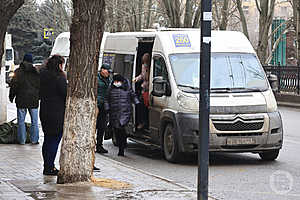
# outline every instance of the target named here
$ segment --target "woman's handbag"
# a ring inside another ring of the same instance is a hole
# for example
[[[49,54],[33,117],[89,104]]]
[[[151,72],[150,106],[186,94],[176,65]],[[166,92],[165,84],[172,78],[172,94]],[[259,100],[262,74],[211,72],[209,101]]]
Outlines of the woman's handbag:
[[[144,102],[144,105],[147,107],[149,107],[149,92],[143,92],[142,94]]]
[[[105,129],[104,136],[104,140],[108,140],[112,138],[113,132],[113,128],[110,124],[109,122],[108,122]]]

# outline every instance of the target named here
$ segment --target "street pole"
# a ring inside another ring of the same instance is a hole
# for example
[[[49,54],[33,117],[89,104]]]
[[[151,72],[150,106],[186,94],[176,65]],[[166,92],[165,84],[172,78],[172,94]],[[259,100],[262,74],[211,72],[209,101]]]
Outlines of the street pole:
[[[198,163],[198,200],[208,200],[208,176],[209,154],[208,150],[209,146],[209,124],[210,102],[210,76],[211,54],[211,23],[212,19],[211,6],[211,0],[202,0],[201,5],[201,42],[200,61],[199,94],[200,98],[199,107],[199,128]]]

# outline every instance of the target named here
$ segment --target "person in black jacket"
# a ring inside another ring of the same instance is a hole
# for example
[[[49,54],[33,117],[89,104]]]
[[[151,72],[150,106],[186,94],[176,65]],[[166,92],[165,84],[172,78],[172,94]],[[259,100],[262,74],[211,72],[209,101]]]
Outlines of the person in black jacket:
[[[109,113],[109,118],[111,126],[113,127],[116,134],[117,143],[119,148],[118,156],[124,156],[124,150],[126,146],[126,132],[125,128],[129,121],[132,115],[132,103],[136,104],[140,103],[133,90],[132,89],[130,84],[128,80],[119,74],[113,75],[113,83],[109,86],[108,91],[107,99],[105,101],[105,108]]]
[[[48,59],[45,67],[40,69],[40,95],[41,99],[40,108],[40,118],[44,135],[44,140],[42,148],[42,153],[44,162],[44,166],[43,175],[57,175],[59,170],[55,168],[54,162],[57,152],[58,147],[62,137],[63,131],[64,118],[66,98],[67,92],[67,82],[65,73],[61,70],[64,62],[64,58],[58,55],[54,55]]]
[[[101,65],[101,67],[100,71],[97,76],[97,83],[98,81],[97,88],[97,104],[99,112],[97,118],[96,126],[97,130],[97,137],[96,152],[101,154],[104,153],[108,153],[108,152],[103,146],[103,138],[105,129],[107,125],[107,113],[105,112],[104,105],[104,101],[107,96],[107,90],[111,81],[110,76],[110,72],[111,74],[112,70],[109,64],[105,63]]]
[[[15,70],[15,74],[10,85],[9,98],[12,103],[15,97],[15,99],[17,110],[18,127],[17,134],[18,142],[21,144],[25,144],[26,140],[26,136],[25,119],[27,111],[28,110],[30,114],[31,118],[30,137],[32,144],[38,144],[39,137],[38,118],[39,95],[40,85],[40,79],[39,74],[36,69],[33,65],[33,59],[31,54],[25,54],[23,61],[18,69]]]

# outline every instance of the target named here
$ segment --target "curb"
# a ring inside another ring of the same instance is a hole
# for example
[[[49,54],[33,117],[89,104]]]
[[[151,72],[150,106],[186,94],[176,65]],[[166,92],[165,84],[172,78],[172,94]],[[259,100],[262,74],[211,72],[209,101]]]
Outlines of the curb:
[[[135,168],[118,161],[114,160],[110,158],[100,154],[100,156],[110,162],[112,162],[117,165],[128,168],[141,173],[152,177],[155,178],[159,179],[168,183],[170,183],[177,186],[182,188],[188,191],[192,192],[196,192],[197,191],[187,186],[183,185],[179,183],[175,183],[175,182],[169,179],[153,174],[140,169]]]
[[[117,161],[105,156],[106,155],[100,155],[102,158],[117,165],[127,168],[152,177],[160,180],[174,185],[179,187],[183,189],[184,190],[180,190],[182,193],[182,191],[189,192],[197,192],[197,190],[194,190],[194,189],[179,183],[177,183],[171,180],[164,177],[159,176],[145,171],[140,169],[135,168],[118,161]],[[217,200],[216,198],[209,196],[209,200]]]
[[[285,107],[295,108],[300,109],[300,104],[298,103],[283,102],[278,101],[278,103],[277,101],[278,106]]]

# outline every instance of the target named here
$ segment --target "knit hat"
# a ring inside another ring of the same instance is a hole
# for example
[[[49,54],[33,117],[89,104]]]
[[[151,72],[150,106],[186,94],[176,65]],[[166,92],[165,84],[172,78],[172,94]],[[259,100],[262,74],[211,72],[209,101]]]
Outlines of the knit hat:
[[[122,75],[118,74],[114,74],[113,76],[113,80],[116,81],[123,81],[124,79],[124,77]]]
[[[24,56],[23,61],[26,61],[30,63],[33,63],[33,59],[32,54],[28,53],[27,52]]]

